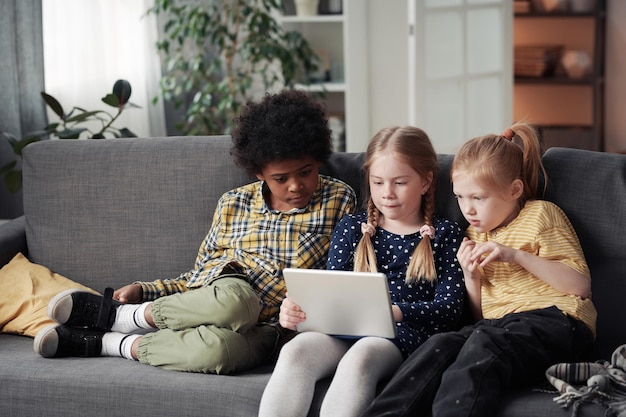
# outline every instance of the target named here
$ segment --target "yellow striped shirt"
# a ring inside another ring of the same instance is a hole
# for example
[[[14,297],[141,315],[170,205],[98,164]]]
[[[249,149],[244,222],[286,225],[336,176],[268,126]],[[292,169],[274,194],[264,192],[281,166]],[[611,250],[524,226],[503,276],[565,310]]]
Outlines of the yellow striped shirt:
[[[595,336],[597,314],[591,298],[583,299],[578,296],[562,293],[529,272],[519,265],[502,262],[492,262],[484,268],[481,296],[483,317],[489,319],[500,318],[507,314],[555,306],[565,313],[584,322]],[[582,274],[591,277],[577,236],[571,224],[562,210],[551,202],[540,200],[527,201],[518,216],[510,224],[487,233],[479,233],[470,226],[466,232],[468,237],[477,242],[493,241],[503,245],[528,252],[541,257],[562,262]]]

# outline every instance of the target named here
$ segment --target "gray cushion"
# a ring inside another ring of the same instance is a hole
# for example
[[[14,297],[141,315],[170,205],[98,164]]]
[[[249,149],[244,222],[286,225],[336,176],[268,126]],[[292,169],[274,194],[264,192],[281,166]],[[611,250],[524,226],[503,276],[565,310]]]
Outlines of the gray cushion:
[[[0,340],[2,363],[0,374],[2,385],[0,392],[0,414],[4,416],[44,416],[48,417],[87,416],[236,416],[249,417],[256,416],[261,395],[269,376],[269,368],[261,368],[243,375],[222,376],[168,371],[119,358],[69,358],[45,359],[32,352],[32,338],[2,334]]]

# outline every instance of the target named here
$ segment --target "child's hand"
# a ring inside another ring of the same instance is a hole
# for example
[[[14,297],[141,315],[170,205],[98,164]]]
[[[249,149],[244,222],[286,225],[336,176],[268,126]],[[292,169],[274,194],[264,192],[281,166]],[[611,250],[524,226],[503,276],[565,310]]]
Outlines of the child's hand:
[[[140,284],[134,284],[127,285],[116,290],[113,295],[113,299],[125,304],[128,303],[140,303],[142,300],[142,288]]]
[[[509,247],[495,242],[490,241],[487,242],[476,244],[471,253],[470,261],[479,263],[482,268],[492,262],[504,262],[515,263],[515,249]]]
[[[473,257],[477,243],[465,237],[462,242],[460,246],[459,250],[457,254],[457,258],[460,264],[466,278],[467,279],[480,279],[479,268],[480,262]]]
[[[459,262],[463,271],[469,304],[469,308],[475,320],[480,320],[482,317],[482,309],[481,304],[482,296],[481,292],[482,284],[482,270],[480,267],[480,257],[474,259],[474,254],[479,244],[471,240],[466,237],[461,244],[457,256]]]
[[[397,323],[399,323],[403,321],[403,313],[399,306],[395,304],[393,304],[392,307],[392,312],[394,320]]]
[[[293,302],[289,299],[287,294],[280,307],[279,320],[280,325],[284,328],[292,330],[296,330],[296,325],[306,320],[306,314],[301,310],[300,306]]]

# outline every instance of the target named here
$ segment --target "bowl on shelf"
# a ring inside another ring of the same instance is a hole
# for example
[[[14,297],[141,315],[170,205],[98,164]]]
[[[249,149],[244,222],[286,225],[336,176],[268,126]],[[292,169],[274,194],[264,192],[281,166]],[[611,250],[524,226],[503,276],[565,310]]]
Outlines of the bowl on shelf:
[[[295,3],[296,15],[304,17],[309,16],[314,16],[318,14],[319,0],[295,0],[294,3]]]
[[[532,0],[532,7],[535,12],[546,13],[555,13],[567,11],[568,7],[568,0]]]
[[[577,79],[581,79],[591,74],[592,64],[592,60],[587,52],[578,50],[568,50],[563,55],[561,59],[561,64],[568,78]]]

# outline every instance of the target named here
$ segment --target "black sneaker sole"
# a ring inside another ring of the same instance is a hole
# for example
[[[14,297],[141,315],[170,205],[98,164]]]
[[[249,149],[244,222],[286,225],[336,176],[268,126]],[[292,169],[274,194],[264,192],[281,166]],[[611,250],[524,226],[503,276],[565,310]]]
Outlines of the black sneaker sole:
[[[60,324],[75,327],[81,327],[109,331],[115,319],[115,307],[121,303],[112,300],[113,292],[113,288],[106,288],[104,296],[91,292],[78,289],[72,289],[66,290],[54,296],[48,304],[47,313],[50,318]]]
[[[50,325],[43,329],[35,336],[33,344],[35,352],[42,356],[47,358],[62,357],[95,357],[100,356],[102,349],[102,338],[105,332],[96,330],[73,328],[61,325]]]
[[[47,315],[57,323],[64,324],[69,320],[72,311],[73,303],[73,299],[71,294],[81,291],[80,289],[69,289],[59,293],[52,298],[49,303],[47,309]]]
[[[44,357],[49,358],[54,357],[57,351],[59,340],[58,333],[55,331],[58,325],[54,324],[46,327],[37,333],[34,339],[34,344],[33,344],[35,352]]]

